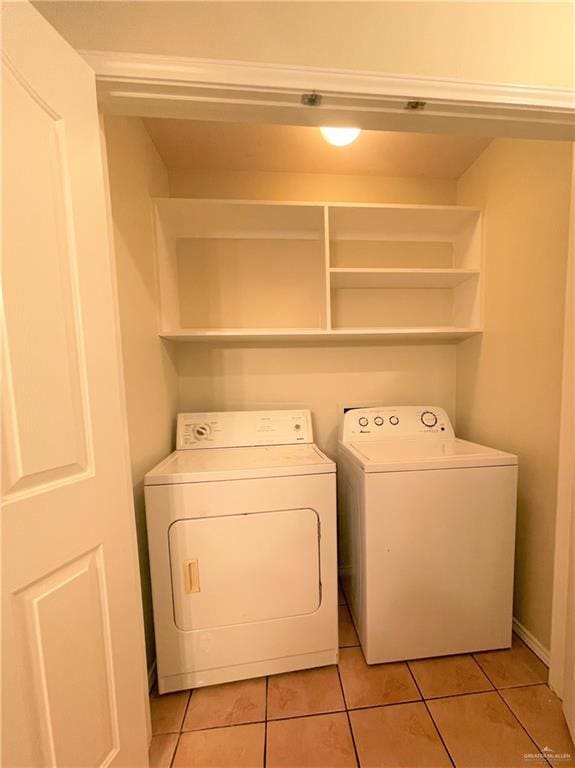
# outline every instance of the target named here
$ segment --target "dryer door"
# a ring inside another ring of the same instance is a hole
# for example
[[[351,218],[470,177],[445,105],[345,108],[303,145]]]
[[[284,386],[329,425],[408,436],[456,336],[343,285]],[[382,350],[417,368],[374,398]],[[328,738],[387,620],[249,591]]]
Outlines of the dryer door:
[[[318,609],[321,601],[319,549],[319,517],[313,509],[295,509],[182,520],[172,523],[169,532],[169,542],[175,624],[182,630],[197,630],[263,621],[312,613]]]

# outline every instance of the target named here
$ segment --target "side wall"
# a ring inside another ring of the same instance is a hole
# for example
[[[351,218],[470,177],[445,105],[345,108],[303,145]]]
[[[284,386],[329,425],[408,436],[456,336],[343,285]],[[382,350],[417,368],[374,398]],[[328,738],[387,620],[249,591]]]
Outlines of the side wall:
[[[209,410],[306,407],[312,409],[317,442],[329,454],[334,455],[340,418],[344,406],[376,404],[405,404],[423,402],[444,407],[453,418],[455,414],[455,348],[451,346],[336,345],[324,346],[254,345],[210,346],[183,344],[178,349],[179,405],[181,410]],[[365,202],[451,203],[455,201],[456,182],[452,181],[312,174],[245,173],[195,174],[170,171],[170,186],[173,196],[309,200],[355,200]]]
[[[143,479],[146,472],[173,450],[173,427],[177,406],[177,375],[169,347],[158,338],[158,291],[154,252],[153,218],[150,197],[168,194],[168,178],[166,169],[139,119],[114,117],[105,117],[105,126],[118,282],[119,300],[129,433],[143,600],[148,669],[153,662],[155,654],[143,486]]]
[[[519,454],[520,467],[514,616],[545,649],[549,648],[553,568],[562,360],[563,326],[572,145],[568,144],[500,139],[493,142],[464,175],[458,185],[458,203],[484,207],[484,262],[485,278],[484,335],[457,345],[457,430],[462,437]]]

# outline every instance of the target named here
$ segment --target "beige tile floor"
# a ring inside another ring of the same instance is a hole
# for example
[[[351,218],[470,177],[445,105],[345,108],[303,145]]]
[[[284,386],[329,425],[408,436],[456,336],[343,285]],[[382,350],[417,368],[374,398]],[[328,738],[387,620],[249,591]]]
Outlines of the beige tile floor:
[[[547,669],[533,653],[515,636],[512,649],[409,662],[369,666],[365,663],[347,607],[342,603],[339,608],[341,650],[338,666],[295,672],[160,696],[151,694],[153,737],[150,752],[150,768],[330,768],[410,768],[442,766],[485,768],[538,765],[575,766],[575,751],[562,714],[560,702],[546,685]]]

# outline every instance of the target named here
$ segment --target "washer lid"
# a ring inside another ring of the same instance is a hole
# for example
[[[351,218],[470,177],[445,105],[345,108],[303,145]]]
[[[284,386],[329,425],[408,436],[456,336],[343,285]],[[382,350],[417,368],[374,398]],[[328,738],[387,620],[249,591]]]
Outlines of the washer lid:
[[[177,450],[145,475],[145,485],[158,485],[180,483],[203,482],[236,479],[260,478],[329,473],[335,473],[335,463],[326,456],[312,443],[302,445],[290,445],[188,450]]]
[[[517,465],[517,457],[511,454],[456,438],[444,439],[412,439],[406,438],[384,440],[376,442],[359,442],[344,444],[340,443],[340,449],[347,449],[353,460],[361,465],[365,472],[414,471],[412,470]]]

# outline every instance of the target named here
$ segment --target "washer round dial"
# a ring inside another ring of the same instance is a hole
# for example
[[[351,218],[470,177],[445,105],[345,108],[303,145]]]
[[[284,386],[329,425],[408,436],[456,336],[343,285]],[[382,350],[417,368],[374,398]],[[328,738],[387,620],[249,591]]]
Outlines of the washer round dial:
[[[360,417],[358,420],[359,425],[363,427],[367,426],[369,422],[368,418],[366,417]]]
[[[435,427],[438,421],[437,416],[433,413],[429,411],[424,411],[421,415],[421,422],[427,427]]]
[[[391,416],[389,419],[390,424],[394,426],[399,424],[399,417],[397,416]]]
[[[206,439],[209,435],[211,431],[209,424],[200,424],[195,426],[194,425],[193,433],[195,438],[198,440]]]
[[[384,419],[380,416],[376,416],[374,419],[374,424],[377,426],[382,426],[384,422]]]

